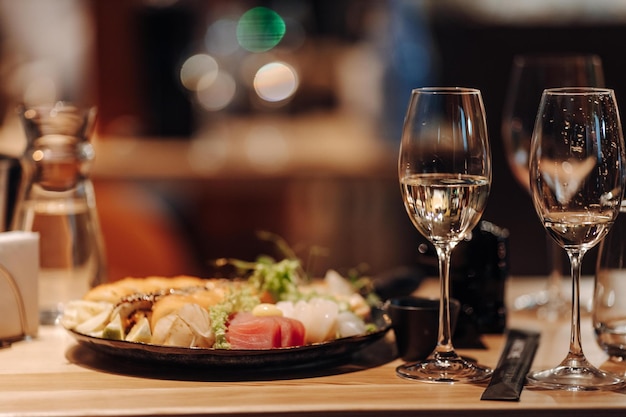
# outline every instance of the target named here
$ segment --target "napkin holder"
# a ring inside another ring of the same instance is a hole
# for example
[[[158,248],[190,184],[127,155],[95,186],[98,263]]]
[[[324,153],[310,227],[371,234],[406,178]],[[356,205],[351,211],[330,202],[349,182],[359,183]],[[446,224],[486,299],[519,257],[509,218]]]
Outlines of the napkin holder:
[[[38,308],[38,282],[39,260],[39,237],[38,233],[20,231],[0,232],[0,344],[5,345],[18,340],[37,336],[39,323]]]

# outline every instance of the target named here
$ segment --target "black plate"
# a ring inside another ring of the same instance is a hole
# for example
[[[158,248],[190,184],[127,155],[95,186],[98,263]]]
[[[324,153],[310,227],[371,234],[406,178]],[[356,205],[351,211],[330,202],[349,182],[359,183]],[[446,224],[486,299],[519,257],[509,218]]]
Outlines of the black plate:
[[[80,344],[107,355],[125,359],[146,361],[179,366],[225,367],[230,368],[259,367],[268,367],[317,366],[322,362],[330,362],[337,361],[360,350],[383,337],[390,328],[390,318],[381,310],[375,308],[372,312],[376,330],[371,333],[337,339],[331,341],[303,346],[262,350],[252,350],[173,347],[99,338],[82,334],[70,329],[67,330]]]

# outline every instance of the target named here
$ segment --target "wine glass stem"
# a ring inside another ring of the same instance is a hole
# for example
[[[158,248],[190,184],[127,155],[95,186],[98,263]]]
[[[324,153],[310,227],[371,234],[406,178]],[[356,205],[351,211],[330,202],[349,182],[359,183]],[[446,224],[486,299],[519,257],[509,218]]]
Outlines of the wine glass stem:
[[[448,244],[436,245],[436,250],[438,255],[440,275],[440,301],[439,318],[438,341],[435,351],[435,356],[448,359],[457,356],[454,350],[451,339],[449,293],[450,295],[450,264],[452,247]]]
[[[550,274],[548,278],[548,302],[558,301],[561,295],[562,273],[562,248],[549,236],[547,236],[549,240],[548,243],[548,256],[550,264]]]
[[[572,285],[572,303],[571,326],[571,334],[569,352],[564,362],[574,365],[581,360],[584,361],[584,355],[582,349],[580,330],[580,285],[581,265],[584,252],[579,250],[567,250],[571,265]]]

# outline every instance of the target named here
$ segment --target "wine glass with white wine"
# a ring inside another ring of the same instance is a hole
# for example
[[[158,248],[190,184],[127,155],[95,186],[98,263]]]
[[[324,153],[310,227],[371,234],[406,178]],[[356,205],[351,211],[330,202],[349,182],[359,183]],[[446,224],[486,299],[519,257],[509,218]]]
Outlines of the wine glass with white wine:
[[[445,87],[441,88],[420,88],[412,91],[403,129],[399,155],[398,168],[402,196],[407,212],[416,229],[434,245],[439,259],[440,281],[440,302],[438,343],[433,353],[426,360],[401,365],[395,370],[399,376],[422,381],[448,383],[481,381],[491,376],[491,369],[464,359],[455,352],[451,339],[449,298],[451,253],[454,247],[469,234],[479,221],[486,205],[491,184],[491,157],[488,139],[484,106],[480,90],[468,88]]]
[[[576,391],[587,390],[614,389],[620,387],[625,383],[621,378],[596,368],[586,359],[582,349],[580,327],[580,295],[579,285],[582,261],[586,252],[600,242],[608,233],[618,215],[624,187],[624,144],[619,113],[613,90],[609,89],[580,87],[548,89],[542,94],[532,138],[530,152],[530,187],[535,209],[547,232],[566,252],[570,260],[572,283],[571,335],[568,356],[558,365],[551,369],[531,371],[528,376],[529,383],[544,388]]]

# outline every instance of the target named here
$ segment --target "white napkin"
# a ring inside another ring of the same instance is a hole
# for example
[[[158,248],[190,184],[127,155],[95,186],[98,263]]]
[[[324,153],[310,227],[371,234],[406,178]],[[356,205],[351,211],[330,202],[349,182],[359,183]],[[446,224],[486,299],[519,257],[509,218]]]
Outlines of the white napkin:
[[[9,340],[18,338],[23,335],[36,336],[38,331],[39,318],[38,309],[39,234],[34,232],[16,231],[0,233],[0,340]],[[12,275],[15,285],[12,285],[6,272]],[[21,296],[22,304],[15,298]],[[19,310],[23,307],[23,313]]]

